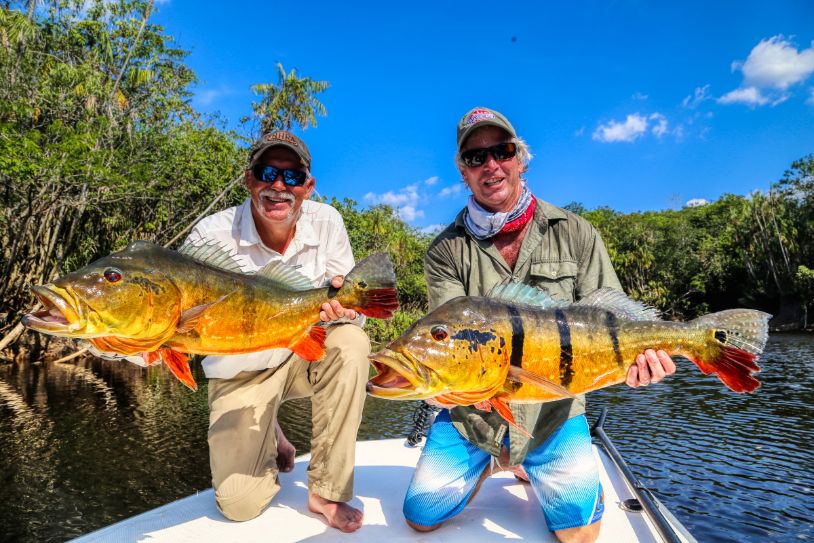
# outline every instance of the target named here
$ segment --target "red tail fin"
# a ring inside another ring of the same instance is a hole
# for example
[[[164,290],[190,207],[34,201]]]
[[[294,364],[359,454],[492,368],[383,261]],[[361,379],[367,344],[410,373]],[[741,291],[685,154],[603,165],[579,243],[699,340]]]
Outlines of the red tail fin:
[[[399,306],[396,289],[394,288],[381,288],[366,291],[362,294],[363,300],[361,306],[356,309],[365,316],[386,319],[391,318]]]
[[[396,281],[393,266],[387,254],[379,253],[366,258],[358,263],[346,276],[344,285],[340,290],[343,305],[354,309],[367,316],[377,318],[390,318],[399,306],[395,285]]]
[[[690,358],[704,374],[717,374],[720,380],[731,390],[735,392],[752,392],[760,386],[760,382],[751,375],[760,370],[760,368],[756,363],[757,355],[748,352],[735,347],[727,346],[722,346],[720,356],[710,361],[706,361]]]

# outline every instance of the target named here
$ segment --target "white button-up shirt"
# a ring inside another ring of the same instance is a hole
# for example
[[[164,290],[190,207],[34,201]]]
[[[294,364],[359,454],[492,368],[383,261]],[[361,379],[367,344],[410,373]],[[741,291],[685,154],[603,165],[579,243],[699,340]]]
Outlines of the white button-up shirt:
[[[328,205],[307,200],[303,202],[293,239],[282,255],[264,245],[257,231],[251,211],[251,198],[238,205],[207,217],[197,223],[187,238],[187,242],[215,241],[236,255],[235,259],[247,273],[255,272],[273,261],[281,261],[293,267],[311,281],[314,287],[323,286],[336,275],[346,275],[354,266],[354,260],[348,236],[341,216],[337,210]],[[256,371],[278,366],[290,356],[291,351],[287,349],[273,349],[254,353],[224,356],[208,356],[203,361],[203,367],[207,378],[230,378],[242,371]]]

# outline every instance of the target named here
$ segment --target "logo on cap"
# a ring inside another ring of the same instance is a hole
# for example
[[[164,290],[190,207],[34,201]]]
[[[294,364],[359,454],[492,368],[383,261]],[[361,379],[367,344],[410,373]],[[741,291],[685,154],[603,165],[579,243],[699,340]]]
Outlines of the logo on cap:
[[[284,131],[280,131],[268,134],[267,134],[265,138],[266,141],[279,141],[294,145],[298,145],[299,143],[296,137],[292,134],[288,132]]]
[[[465,121],[463,125],[464,128],[467,128],[479,122],[487,120],[495,119],[495,115],[490,111],[486,109],[474,109],[470,114]]]

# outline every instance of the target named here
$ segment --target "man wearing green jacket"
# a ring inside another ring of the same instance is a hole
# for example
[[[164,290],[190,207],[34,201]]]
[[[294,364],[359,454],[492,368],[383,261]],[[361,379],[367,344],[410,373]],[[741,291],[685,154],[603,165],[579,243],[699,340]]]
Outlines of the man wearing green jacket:
[[[531,157],[528,147],[505,117],[492,109],[479,107],[469,111],[458,124],[456,163],[471,193],[468,204],[431,245],[424,260],[430,311],[456,296],[483,296],[501,282],[516,281],[544,288],[555,300],[573,302],[602,287],[622,289],[598,232],[585,219],[533,197],[522,175]],[[597,539],[603,507],[602,492],[592,451],[583,397],[540,404],[512,404],[515,419],[533,438],[508,425],[498,413],[481,411],[473,407],[457,407],[440,413],[432,427],[403,505],[408,524],[420,531],[432,531],[464,508],[490,473],[504,468],[529,479],[541,503],[547,526],[561,542],[589,542]],[[627,384],[635,387],[657,382],[675,371],[675,364],[665,352],[649,350],[639,355],[627,374]]]

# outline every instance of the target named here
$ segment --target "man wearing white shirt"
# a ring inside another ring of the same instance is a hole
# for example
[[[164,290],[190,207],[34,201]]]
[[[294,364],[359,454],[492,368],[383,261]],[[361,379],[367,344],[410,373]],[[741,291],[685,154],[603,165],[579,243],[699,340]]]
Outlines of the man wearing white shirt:
[[[363,513],[347,504],[353,493],[353,470],[356,438],[364,403],[370,345],[356,312],[334,300],[324,303],[317,318],[333,324],[327,327],[325,359],[310,364],[287,349],[275,349],[242,355],[205,357],[202,365],[209,380],[210,425],[209,430],[210,461],[217,506],[231,520],[247,520],[259,516],[279,489],[277,473],[293,469],[294,448],[283,434],[276,419],[280,404],[289,399],[312,396],[312,433],[308,504],[312,512],[324,515],[330,525],[349,533],[361,527]],[[233,252],[246,272],[256,271],[273,261],[281,261],[295,268],[318,287],[330,281],[337,289],[355,263],[342,218],[333,207],[307,200],[316,184],[310,172],[311,156],[303,140],[288,132],[278,131],[263,135],[251,148],[244,182],[251,196],[240,205],[204,218],[193,228],[187,242],[215,241]]]

